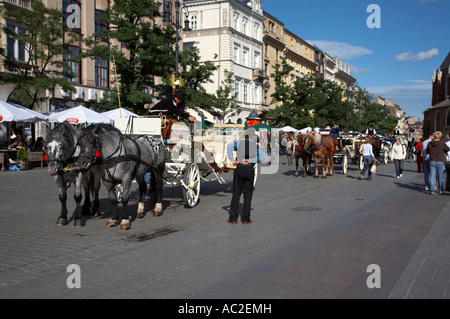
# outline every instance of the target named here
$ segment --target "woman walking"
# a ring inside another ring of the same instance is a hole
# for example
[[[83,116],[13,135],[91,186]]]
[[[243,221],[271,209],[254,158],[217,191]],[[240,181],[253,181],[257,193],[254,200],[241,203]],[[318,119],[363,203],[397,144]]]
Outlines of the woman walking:
[[[444,181],[445,161],[446,153],[450,150],[442,138],[442,133],[439,131],[435,131],[432,141],[428,143],[427,147],[427,151],[430,155],[430,194],[433,195],[435,190],[436,184],[436,172],[438,175],[439,189],[439,193],[443,194],[444,185]]]
[[[366,137],[365,140],[365,144],[362,144],[360,150],[359,150],[363,157],[363,160],[364,166],[361,172],[361,179],[364,180],[365,178],[364,174],[367,170],[368,172],[368,180],[371,180],[371,170],[370,170],[372,161],[373,162],[375,162],[375,157],[373,153],[373,149],[371,144],[370,143],[370,138]]]
[[[397,137],[391,151],[391,155],[392,161],[393,161],[395,166],[396,174],[397,179],[401,178],[402,176],[404,164],[404,160],[406,157],[406,148],[401,142],[401,141],[400,137]]]

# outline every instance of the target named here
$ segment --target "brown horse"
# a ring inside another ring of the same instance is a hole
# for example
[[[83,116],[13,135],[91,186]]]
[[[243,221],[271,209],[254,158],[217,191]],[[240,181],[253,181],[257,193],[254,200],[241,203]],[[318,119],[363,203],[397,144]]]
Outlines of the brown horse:
[[[333,175],[334,159],[334,154],[336,149],[335,140],[330,136],[324,136],[320,134],[313,131],[307,134],[304,146],[304,150],[312,155],[314,159],[316,172],[315,173],[314,178],[318,178],[318,158],[320,157],[322,161],[322,178],[326,178],[327,175]]]
[[[304,150],[305,139],[305,135],[299,133],[294,140],[294,155],[296,166],[296,170],[294,175],[297,177],[299,176],[299,159],[301,158],[303,162],[303,177],[306,178],[307,174],[310,169],[310,163],[312,155]]]

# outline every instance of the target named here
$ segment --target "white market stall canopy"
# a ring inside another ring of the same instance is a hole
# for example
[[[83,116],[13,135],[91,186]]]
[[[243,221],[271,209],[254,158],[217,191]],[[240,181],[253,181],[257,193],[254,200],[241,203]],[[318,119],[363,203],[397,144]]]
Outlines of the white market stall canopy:
[[[70,123],[75,125],[80,124],[89,123],[87,124],[98,123],[102,123],[111,124],[111,119],[104,116],[99,113],[89,109],[83,106],[80,106],[63,111],[55,112],[50,114],[48,120],[50,122],[62,122],[67,121]]]
[[[281,128],[278,130],[285,132],[298,132],[298,130],[294,128],[289,126],[286,126]]]
[[[47,120],[47,116],[29,109],[25,107],[12,103],[8,103],[0,100],[0,123],[5,122],[28,122],[43,121]]]
[[[101,113],[100,114],[112,120],[117,119],[115,118],[132,117],[139,117],[138,115],[134,113],[123,108],[119,108],[112,110]]]

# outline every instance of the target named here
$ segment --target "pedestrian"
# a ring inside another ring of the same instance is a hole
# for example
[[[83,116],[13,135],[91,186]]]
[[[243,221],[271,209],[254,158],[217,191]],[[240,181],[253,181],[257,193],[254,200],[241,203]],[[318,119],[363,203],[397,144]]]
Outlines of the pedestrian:
[[[415,148],[414,153],[416,157],[417,171],[419,173],[421,173],[423,169],[423,159],[422,157],[423,151],[422,147],[423,143],[423,138],[421,138],[419,142],[416,144]]]
[[[429,191],[430,187],[430,157],[427,151],[427,146],[429,142],[433,139],[433,133],[430,133],[427,139],[422,143],[422,147],[423,169],[424,175],[425,191]]]
[[[282,135],[280,142],[280,146],[281,146],[280,148],[281,154],[279,155],[284,156],[286,155],[287,139],[287,135],[286,133]]]
[[[391,153],[391,158],[394,163],[396,172],[396,175],[397,179],[402,178],[403,169],[404,165],[404,161],[406,157],[406,148],[401,142],[401,141],[400,137],[396,137],[395,142],[392,148]]]
[[[233,152],[236,152],[236,157],[232,164],[236,166],[233,177],[233,192],[230,209],[228,222],[232,224],[237,224],[237,220],[239,215],[239,205],[241,194],[244,193],[244,201],[243,210],[241,216],[241,220],[242,224],[249,224],[253,222],[250,218],[251,204],[254,188],[254,168],[255,164],[260,162],[265,161],[265,155],[261,148],[254,142],[253,138],[255,134],[254,129],[250,128],[245,133],[244,137],[227,147],[227,153],[230,159],[233,158]]]
[[[361,147],[359,151],[362,156],[363,156],[363,160],[364,166],[360,174],[361,180],[362,180],[366,179],[364,175],[367,170],[368,172],[368,180],[371,180],[371,176],[372,174],[370,169],[372,164],[374,164],[376,159],[375,158],[373,151],[372,145],[370,143],[370,138],[366,137],[364,142],[365,143],[361,145]]]
[[[445,189],[446,191],[450,191],[450,176],[449,178],[450,172],[450,152],[447,152],[446,155],[446,166],[445,164],[446,172],[446,185]],[[450,149],[450,133],[447,137],[447,141],[445,143]]]
[[[288,166],[292,165],[293,159],[293,139],[292,137],[288,137],[288,143],[287,141],[286,151],[288,162]]]
[[[450,149],[445,143],[442,137],[442,133],[439,131],[435,131],[433,140],[427,144],[427,151],[430,155],[430,194],[433,195],[435,190],[436,182],[436,174],[437,174],[439,186],[439,193],[443,195],[444,183],[444,178],[445,162],[446,154]]]

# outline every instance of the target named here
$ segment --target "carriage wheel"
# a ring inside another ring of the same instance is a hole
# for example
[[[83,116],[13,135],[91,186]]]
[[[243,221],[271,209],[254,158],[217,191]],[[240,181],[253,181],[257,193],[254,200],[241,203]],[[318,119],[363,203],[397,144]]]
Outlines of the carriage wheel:
[[[344,155],[342,159],[342,164],[343,174],[345,175],[347,174],[348,164],[348,160],[347,155]]]
[[[386,150],[384,150],[383,157],[384,157],[383,162],[384,160],[384,164],[388,164],[389,159],[388,156],[388,151]]]
[[[364,167],[364,165],[363,156],[360,156],[359,167],[360,165],[360,169],[361,171]]]
[[[184,176],[184,182],[187,187],[183,187],[183,196],[186,208],[191,208],[195,207],[199,200],[201,180],[200,179],[200,172],[198,167],[196,163],[192,163],[187,166]]]

